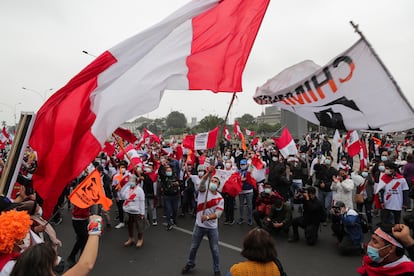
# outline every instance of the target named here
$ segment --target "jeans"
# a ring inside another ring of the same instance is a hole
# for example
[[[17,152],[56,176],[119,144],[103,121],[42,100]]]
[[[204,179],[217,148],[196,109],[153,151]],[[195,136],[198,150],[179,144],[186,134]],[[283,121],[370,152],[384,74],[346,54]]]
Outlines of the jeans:
[[[164,203],[166,211],[167,223],[169,225],[170,225],[175,222],[177,214],[179,199],[179,195],[164,195]]]
[[[322,203],[325,209],[326,215],[327,213],[329,217],[330,216],[330,212],[332,205],[333,196],[332,192],[329,192],[323,191],[320,189],[319,188],[318,197],[318,198]]]
[[[253,192],[249,192],[251,193],[239,194],[240,214],[240,221],[243,221],[244,217],[244,207],[243,205],[245,200],[246,200],[248,209],[248,222],[251,223],[252,223],[252,208]]]
[[[146,216],[149,220],[153,220],[153,221],[157,220],[157,218],[155,202],[154,198],[146,198]]]
[[[195,260],[198,249],[204,236],[207,235],[211,252],[213,259],[213,268],[214,272],[220,271],[220,265],[218,237],[218,228],[210,229],[202,227],[195,225],[193,231],[191,246],[190,247],[190,251],[187,263],[188,266],[193,267],[195,266]]]
[[[297,192],[299,190],[303,188],[303,186],[302,179],[293,179],[290,188],[291,191],[290,204],[293,209],[294,205],[294,196]]]

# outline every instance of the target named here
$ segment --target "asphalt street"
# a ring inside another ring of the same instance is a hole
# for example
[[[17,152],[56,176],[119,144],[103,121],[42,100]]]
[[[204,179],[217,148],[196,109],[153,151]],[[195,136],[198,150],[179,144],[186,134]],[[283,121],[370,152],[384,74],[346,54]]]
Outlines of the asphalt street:
[[[112,228],[106,229],[101,239],[98,259],[91,275],[141,275],[145,276],[160,275],[180,275],[181,271],[187,260],[194,220],[192,216],[179,217],[175,228],[168,232],[163,224],[162,209],[158,209],[159,218],[157,226],[151,226],[144,232],[144,246],[139,249],[132,247],[124,248],[123,243],[128,239],[127,228],[115,229],[116,220],[112,221]],[[321,227],[318,243],[314,246],[307,246],[303,239],[303,230],[300,234],[302,239],[297,243],[288,243],[286,234],[276,237],[276,245],[279,256],[285,270],[289,276],[357,275],[356,268],[361,264],[362,256],[345,257],[339,255],[336,249],[336,241],[329,226]],[[219,227],[221,270],[222,275],[227,275],[230,267],[234,264],[244,260],[240,254],[243,238],[252,227],[246,224],[227,226],[221,220]],[[67,258],[75,240],[75,235],[71,223],[70,210],[64,208],[63,213],[63,223],[54,227],[63,243],[63,247],[59,250],[61,257]],[[196,267],[187,275],[213,275],[212,260],[207,240],[201,244],[198,252]],[[114,212],[116,208],[112,205],[112,219],[116,216]],[[369,241],[369,235],[365,234],[365,240]],[[239,210],[235,210],[236,218]]]

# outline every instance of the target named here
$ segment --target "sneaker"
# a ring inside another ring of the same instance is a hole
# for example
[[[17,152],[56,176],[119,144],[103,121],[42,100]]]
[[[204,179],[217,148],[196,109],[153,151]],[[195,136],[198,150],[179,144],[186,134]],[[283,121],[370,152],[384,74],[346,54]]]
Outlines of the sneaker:
[[[125,227],[125,223],[121,222],[119,223],[115,226],[116,229],[120,229],[124,227]]]
[[[157,220],[153,220],[152,224],[153,226],[157,226]]]
[[[193,266],[189,266],[191,265],[186,264],[184,268],[182,269],[181,274],[186,274],[193,268],[195,267]]]
[[[58,217],[58,219],[54,221],[54,225],[58,225],[62,223],[63,220],[61,216],[59,219]]]
[[[249,227],[250,226],[252,226],[252,221],[250,219],[248,222]]]
[[[224,225],[229,225],[229,221],[227,219],[224,223]]]
[[[234,218],[233,220],[229,222],[229,225],[233,225],[235,222]]]
[[[166,230],[169,231],[173,229],[173,224],[172,226],[171,224],[167,226]]]
[[[238,224],[240,225],[244,223],[244,220],[243,219],[239,219]]]

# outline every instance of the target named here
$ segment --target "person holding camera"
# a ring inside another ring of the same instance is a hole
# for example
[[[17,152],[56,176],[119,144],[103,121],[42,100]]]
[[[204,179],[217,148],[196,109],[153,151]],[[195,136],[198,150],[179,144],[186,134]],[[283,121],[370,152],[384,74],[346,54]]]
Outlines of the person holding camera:
[[[292,212],[289,204],[283,202],[282,198],[276,198],[273,203],[271,207],[269,216],[265,218],[264,222],[265,228],[270,234],[276,234],[283,231],[288,234],[290,227],[292,223]]]
[[[359,254],[362,252],[363,235],[361,227],[359,214],[355,210],[346,207],[344,203],[340,201],[337,201],[331,210],[332,218],[332,223],[331,227],[335,235],[338,240],[338,248],[340,253],[344,255]]]
[[[303,215],[299,217],[294,218],[292,222],[293,236],[287,242],[297,242],[299,238],[298,228],[300,227],[304,229],[305,234],[305,238],[308,245],[313,245],[316,243],[318,236],[318,231],[321,221],[325,220],[326,216],[325,210],[322,204],[316,196],[316,189],[312,186],[302,190],[296,196],[297,201],[303,204]]]

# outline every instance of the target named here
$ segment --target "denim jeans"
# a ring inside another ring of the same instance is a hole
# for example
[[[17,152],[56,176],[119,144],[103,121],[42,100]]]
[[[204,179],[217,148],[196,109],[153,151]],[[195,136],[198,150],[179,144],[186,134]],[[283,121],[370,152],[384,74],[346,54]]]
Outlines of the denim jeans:
[[[219,245],[218,242],[219,237],[218,236],[218,228],[212,229],[201,227],[195,225],[193,231],[192,239],[189,256],[187,263],[188,266],[193,267],[195,266],[195,262],[197,251],[205,234],[207,235],[211,252],[213,259],[213,268],[214,272],[220,271]]]
[[[302,179],[293,179],[290,187],[291,193],[290,202],[290,206],[293,207],[294,205],[294,195],[296,194],[298,190],[302,189],[303,187]],[[301,208],[302,207],[301,205],[303,204],[300,204]]]
[[[167,224],[170,225],[174,222],[175,222],[177,214],[179,199],[179,195],[164,195],[164,203],[166,211]]]
[[[332,192],[328,192],[320,190],[319,190],[318,194],[318,198],[321,202],[325,209],[326,214],[330,215],[330,211],[332,206],[333,195]]]
[[[157,220],[156,208],[154,200],[154,198],[147,198],[145,199],[146,203],[146,217],[150,220]]]
[[[247,201],[248,213],[248,223],[252,223],[252,208],[253,192],[249,192],[251,193],[239,194],[239,201],[240,209],[239,207],[240,213],[240,220],[241,222],[244,218],[244,207],[243,205],[245,200]]]

